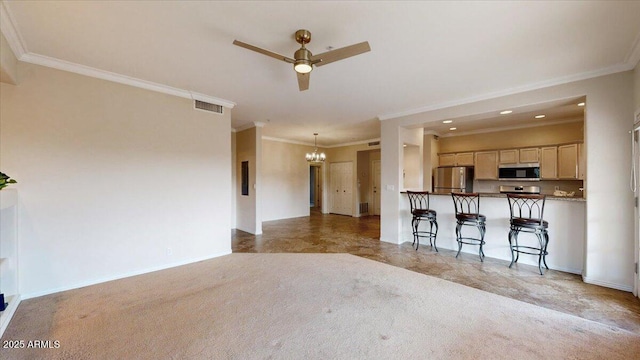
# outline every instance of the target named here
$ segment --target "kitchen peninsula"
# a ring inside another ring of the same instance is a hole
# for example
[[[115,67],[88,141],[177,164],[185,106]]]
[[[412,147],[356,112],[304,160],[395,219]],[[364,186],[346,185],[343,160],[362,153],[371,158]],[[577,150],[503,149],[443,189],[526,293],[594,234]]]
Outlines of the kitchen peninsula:
[[[547,196],[544,214],[544,220],[549,222],[549,238],[547,262],[550,269],[558,270],[578,274],[582,274],[584,263],[585,235],[585,199],[573,197],[561,197]],[[505,194],[493,193],[481,193],[480,200],[480,212],[487,217],[484,252],[487,257],[511,261],[511,256],[508,239],[510,212]],[[437,212],[437,220],[439,227],[437,237],[437,245],[439,249],[458,250],[455,229],[456,225],[454,205],[450,194],[430,194],[430,208]],[[401,195],[402,242],[412,242],[410,205],[405,192]],[[521,254],[518,263],[537,266],[537,256]],[[537,243],[536,237],[529,234],[522,234],[519,238],[520,244],[531,243]],[[478,248],[474,246],[463,246],[462,252],[477,255]],[[420,245],[420,251],[429,251],[428,245]],[[476,229],[465,229],[462,231],[473,231]],[[538,273],[536,268],[532,273]]]

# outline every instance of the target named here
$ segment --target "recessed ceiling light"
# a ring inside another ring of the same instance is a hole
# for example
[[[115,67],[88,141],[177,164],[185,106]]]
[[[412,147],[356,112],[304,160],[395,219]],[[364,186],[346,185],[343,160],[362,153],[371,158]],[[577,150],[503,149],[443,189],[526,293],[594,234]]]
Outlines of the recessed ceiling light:
[[[500,114],[503,115],[510,114],[514,111],[510,110],[503,110],[505,111],[501,111]]]
[[[456,127],[452,127],[448,129],[452,131],[458,129]]]
[[[406,148],[408,146],[406,144],[402,144],[404,145],[402,146]]]
[[[449,124],[453,122],[453,120],[444,120],[443,123],[445,124]]]
[[[536,115],[535,118],[538,119],[544,118],[547,116],[543,114],[539,114],[541,115]]]
[[[581,106],[585,106],[585,102],[580,102],[582,103],[578,103],[577,105],[583,107]]]

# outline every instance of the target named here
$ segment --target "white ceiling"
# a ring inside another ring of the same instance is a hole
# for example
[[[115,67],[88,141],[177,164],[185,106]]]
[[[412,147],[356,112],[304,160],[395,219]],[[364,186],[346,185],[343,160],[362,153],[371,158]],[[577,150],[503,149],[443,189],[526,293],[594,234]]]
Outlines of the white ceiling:
[[[239,129],[256,122],[264,122],[263,135],[313,144],[313,132],[319,132],[318,144],[324,146],[374,139],[380,136],[379,118],[388,118],[445,106],[634,68],[640,58],[640,1],[565,2],[559,1],[442,2],[233,1],[5,1],[3,32],[15,49],[17,41],[22,48],[17,55],[24,62],[39,58],[66,62],[227,100],[237,104],[232,111],[232,127]],[[237,39],[290,57],[299,46],[292,37],[295,31],[303,28],[312,31],[312,41],[307,47],[314,53],[325,52],[329,46],[337,48],[367,40],[372,51],[313,70],[309,91],[299,92],[292,65],[231,45]],[[17,34],[8,37],[7,23],[12,23]]]

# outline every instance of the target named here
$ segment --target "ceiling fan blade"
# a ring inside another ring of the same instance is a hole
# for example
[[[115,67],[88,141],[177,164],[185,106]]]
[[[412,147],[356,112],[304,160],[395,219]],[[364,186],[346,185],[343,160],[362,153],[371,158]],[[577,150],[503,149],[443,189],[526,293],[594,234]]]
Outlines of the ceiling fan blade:
[[[293,63],[296,61],[295,60],[279,54],[263,49],[257,47],[234,39],[233,44],[253,51],[269,56],[276,59],[284,61],[288,63]]]
[[[311,59],[313,63],[317,66],[321,66],[340,60],[357,55],[367,52],[371,50],[369,45],[367,41],[360,43],[348,46],[316,55],[313,55]]]
[[[310,73],[303,74],[299,73],[297,73],[297,77],[299,86],[299,90],[302,91],[308,90],[309,87]]]

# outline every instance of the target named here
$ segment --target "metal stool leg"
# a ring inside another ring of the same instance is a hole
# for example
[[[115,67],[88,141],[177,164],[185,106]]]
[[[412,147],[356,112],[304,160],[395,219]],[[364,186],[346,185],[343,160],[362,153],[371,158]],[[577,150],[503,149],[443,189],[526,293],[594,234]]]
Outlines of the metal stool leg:
[[[515,230],[511,229],[508,236],[512,259],[510,264],[509,267],[510,268],[511,268],[513,264],[517,261],[515,255],[513,244],[515,234]]]
[[[433,246],[437,253],[438,251],[436,244],[438,228],[438,224],[435,218],[433,221],[433,223],[435,226],[435,232],[432,232],[433,240]]]
[[[462,224],[459,222],[457,222],[456,229],[455,228],[456,233],[456,237],[458,244],[458,251],[456,255],[456,259],[457,258],[461,251],[462,247],[461,230]]]
[[[549,240],[548,232],[545,229],[544,233],[544,237],[545,241],[543,257],[543,262],[546,268],[549,269],[549,268],[546,262],[547,248],[547,247]]]
[[[485,255],[483,251],[484,239],[484,235],[486,230],[484,225],[483,224],[481,225],[477,225],[480,235],[479,254],[479,256],[482,263],[485,256]]]

